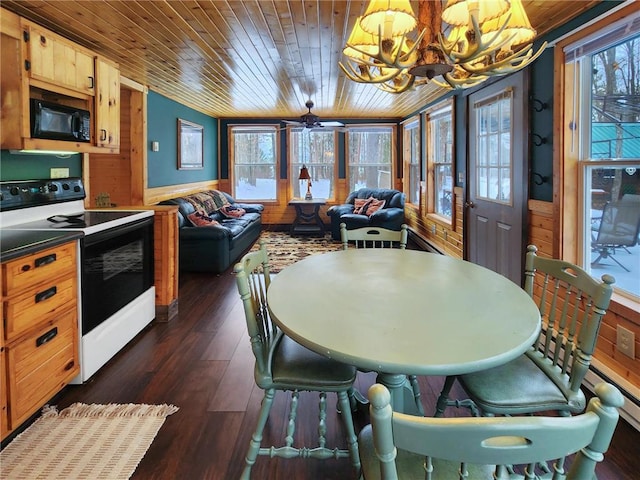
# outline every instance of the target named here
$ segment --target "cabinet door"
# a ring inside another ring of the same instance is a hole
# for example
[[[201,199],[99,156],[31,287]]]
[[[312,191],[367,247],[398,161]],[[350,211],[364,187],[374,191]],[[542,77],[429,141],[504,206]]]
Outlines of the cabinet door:
[[[28,74],[33,79],[49,83],[55,86],[66,88],[86,94],[93,95],[95,91],[94,64],[94,59],[92,54],[69,41],[33,24],[27,23],[26,28],[29,40],[27,52],[29,64]]]
[[[118,148],[120,143],[120,76],[118,66],[101,58],[96,58],[96,86],[97,90],[95,115],[96,119],[96,145],[101,147]]]

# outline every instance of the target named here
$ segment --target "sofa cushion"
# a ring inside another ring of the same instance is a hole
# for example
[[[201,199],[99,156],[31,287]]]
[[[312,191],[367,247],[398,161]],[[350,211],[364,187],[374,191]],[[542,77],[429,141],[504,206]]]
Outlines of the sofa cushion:
[[[370,216],[377,211],[383,208],[385,204],[385,200],[377,200],[372,197],[370,197],[370,198],[362,213],[368,216]]]
[[[365,214],[366,209],[371,201],[373,200],[373,197],[370,197],[366,199],[362,199],[358,198],[354,199],[354,206],[353,213],[356,214]]]
[[[219,211],[222,215],[228,218],[239,218],[243,216],[246,212],[244,209],[239,207],[232,204],[228,204],[221,207]]]
[[[189,220],[195,227],[209,227],[219,225],[221,224],[218,221],[214,220],[207,216],[204,210],[199,210],[187,216]]]

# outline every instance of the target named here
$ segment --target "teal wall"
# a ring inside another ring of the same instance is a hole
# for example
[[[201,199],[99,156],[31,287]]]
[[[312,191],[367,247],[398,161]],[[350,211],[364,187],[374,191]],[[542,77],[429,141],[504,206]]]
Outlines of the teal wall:
[[[82,156],[79,154],[61,156],[49,155],[12,153],[8,150],[2,150],[0,153],[0,181],[44,179],[50,178],[50,168],[69,168],[69,176],[74,177],[80,177],[82,173]]]
[[[187,107],[154,92],[149,91],[147,102],[148,143],[147,147],[148,161],[148,187],[156,187],[212,180],[218,179],[218,120]],[[204,168],[197,170],[178,170],[177,161],[177,147],[178,143],[177,126],[178,118],[204,126]],[[151,144],[154,140],[159,142],[159,152],[151,152]]]

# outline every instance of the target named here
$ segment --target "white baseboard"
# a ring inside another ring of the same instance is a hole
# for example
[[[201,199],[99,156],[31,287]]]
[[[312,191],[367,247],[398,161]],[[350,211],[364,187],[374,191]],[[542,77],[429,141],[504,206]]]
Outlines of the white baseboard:
[[[640,388],[633,385],[614,371],[595,359],[592,358],[591,367],[586,376],[583,385],[593,392],[595,385],[603,381],[611,383],[620,389],[625,399],[624,405],[620,410],[620,416],[638,431],[640,431]]]

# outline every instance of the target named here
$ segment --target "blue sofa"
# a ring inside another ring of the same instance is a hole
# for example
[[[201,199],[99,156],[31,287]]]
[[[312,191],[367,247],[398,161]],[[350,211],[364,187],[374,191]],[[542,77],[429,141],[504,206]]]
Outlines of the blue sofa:
[[[376,226],[399,231],[405,220],[404,208],[405,204],[405,194],[397,190],[389,189],[372,189],[364,188],[350,193],[344,204],[332,206],[326,211],[331,220],[331,232],[333,240],[340,240],[340,223],[345,223],[348,230],[358,228],[370,226]],[[354,214],[354,205],[356,199],[367,199],[371,197],[385,201],[384,206],[369,216],[361,214]]]
[[[210,190],[163,201],[159,204],[178,206],[179,237],[179,270],[186,271],[221,273],[234,264],[241,255],[253,245],[260,235],[262,227],[261,216],[265,206],[258,204],[237,203],[229,194],[215,190]],[[196,226],[188,217],[196,211],[196,207],[200,210],[204,210],[208,218],[217,221],[220,225],[206,226]],[[220,208],[224,202],[246,210],[240,218],[228,218],[220,212]]]

